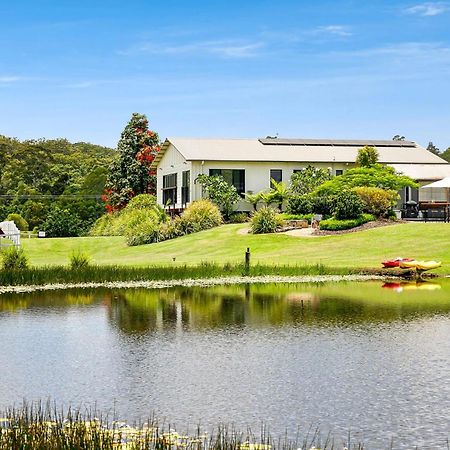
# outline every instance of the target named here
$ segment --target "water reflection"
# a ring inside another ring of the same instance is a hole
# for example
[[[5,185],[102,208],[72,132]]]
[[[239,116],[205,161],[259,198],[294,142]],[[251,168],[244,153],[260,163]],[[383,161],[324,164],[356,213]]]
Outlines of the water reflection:
[[[298,427],[305,431],[319,426],[325,435],[329,432],[345,440],[350,428],[355,440],[364,440],[369,449],[389,448],[391,437],[395,442],[394,449],[441,448],[447,437],[450,412],[450,346],[450,283],[449,279],[427,284],[404,284],[388,288],[382,282],[287,285],[283,284],[149,290],[74,290],[0,296],[0,365],[2,369],[0,388],[0,409],[17,404],[24,398],[31,400],[52,398],[59,405],[96,405],[99,410],[110,411],[113,406],[122,419],[138,420],[153,412],[159,417],[165,417],[178,429],[200,423],[212,427],[220,422],[235,423],[238,428],[257,430],[264,421],[275,435],[282,435],[285,430],[294,438]]]
[[[23,309],[48,310],[63,313],[75,308],[102,305],[107,311],[107,317],[111,324],[127,334],[135,334],[166,330],[177,330],[181,331],[236,327],[250,327],[303,325],[326,326],[331,324],[387,322],[400,319],[405,320],[442,313],[450,312],[450,280],[441,280],[437,282],[351,283],[285,285],[281,284],[226,286],[207,288],[176,288],[152,290],[135,289],[121,290],[76,290],[4,295],[0,297],[0,311],[16,312]]]

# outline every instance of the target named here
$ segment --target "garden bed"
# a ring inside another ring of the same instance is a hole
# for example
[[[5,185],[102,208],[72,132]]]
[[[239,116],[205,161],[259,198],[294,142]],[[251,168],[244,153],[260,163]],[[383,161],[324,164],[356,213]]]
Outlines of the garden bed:
[[[375,228],[405,223],[407,222],[402,221],[398,221],[388,220],[378,219],[380,220],[372,221],[368,222],[356,227],[344,230],[330,231],[332,230],[324,230],[316,229],[313,234],[317,236],[338,235],[356,232]]]

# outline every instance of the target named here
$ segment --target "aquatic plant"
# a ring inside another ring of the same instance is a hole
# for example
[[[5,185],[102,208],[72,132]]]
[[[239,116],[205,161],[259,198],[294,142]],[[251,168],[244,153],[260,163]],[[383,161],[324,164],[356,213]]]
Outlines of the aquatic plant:
[[[169,427],[160,426],[153,416],[146,422],[131,425],[93,410],[88,410],[84,413],[70,408],[66,411],[57,409],[56,405],[25,404],[19,409],[12,408],[2,413],[0,420],[0,449],[51,449],[56,450],[89,449],[126,449],[171,450],[175,449],[210,450],[339,450],[348,449],[346,445],[336,445],[329,435],[324,440],[317,429],[312,433],[308,433],[302,442],[290,441],[286,437],[276,440],[267,432],[266,427],[262,426],[259,435],[254,435],[250,429],[244,432],[238,430],[234,427],[220,424],[210,433],[201,431],[199,425],[193,434],[181,434]],[[355,444],[350,449],[363,449],[362,444]]]
[[[197,265],[176,264],[161,266],[133,267],[112,265],[108,266],[92,265],[75,268],[64,266],[55,266],[33,267],[20,270],[7,269],[0,271],[0,286],[21,285],[42,285],[52,283],[66,284],[71,283],[90,283],[141,281],[207,279],[217,277],[244,276],[263,276],[268,275],[281,276],[330,275],[343,275],[359,272],[345,268],[329,267],[322,264],[302,265],[267,265],[256,263],[247,268],[244,263],[231,263],[219,264],[204,262]]]

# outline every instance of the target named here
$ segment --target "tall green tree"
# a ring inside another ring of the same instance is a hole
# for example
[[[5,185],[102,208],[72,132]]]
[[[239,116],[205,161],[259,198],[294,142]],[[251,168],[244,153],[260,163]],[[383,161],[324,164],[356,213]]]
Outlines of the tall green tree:
[[[358,154],[356,160],[356,165],[360,167],[371,167],[376,164],[377,164],[379,157],[378,151],[374,147],[366,145],[358,150]]]
[[[150,167],[153,160],[160,149],[158,134],[148,129],[148,121],[145,115],[137,113],[133,113],[131,118],[122,133],[118,145],[119,158],[111,164],[106,183],[105,197],[106,205],[108,211],[113,211],[121,209],[127,205],[131,198],[139,194],[147,193],[154,194],[156,190],[156,173]]]
[[[450,162],[450,147],[448,147],[444,152],[439,155],[442,158],[448,162]]]
[[[370,167],[358,167],[347,170],[343,175],[334,178],[324,183],[315,190],[315,194],[320,196],[329,195],[335,195],[344,190],[360,186],[377,187],[386,190],[390,190],[397,191],[404,187],[410,187],[417,188],[418,184],[414,180],[407,176],[396,173],[395,169],[391,167],[379,164],[376,164]]]
[[[440,149],[436,146],[430,141],[427,147],[427,150],[434,154],[439,155],[440,155]]]

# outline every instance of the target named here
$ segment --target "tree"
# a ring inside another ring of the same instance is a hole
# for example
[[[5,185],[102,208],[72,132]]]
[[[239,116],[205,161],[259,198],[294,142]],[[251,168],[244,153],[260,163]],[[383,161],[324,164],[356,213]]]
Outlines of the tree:
[[[17,227],[20,231],[28,231],[29,229],[29,224],[21,215],[14,213],[7,215],[6,221],[13,221]]]
[[[146,193],[154,194],[156,191],[156,172],[151,168],[151,164],[160,149],[158,134],[148,129],[148,121],[145,115],[134,113],[122,133],[118,145],[119,159],[113,162],[110,168],[106,183],[105,198],[107,210],[110,212],[121,209],[126,206],[130,199],[136,195]]]
[[[448,162],[450,162],[450,147],[448,147],[444,152],[439,155],[442,158]]]
[[[427,150],[432,153],[436,155],[440,155],[440,151],[439,148],[434,145],[433,142],[430,141],[427,147]]]
[[[405,136],[401,135],[396,134],[398,135],[393,136],[392,140],[397,141],[403,141],[405,140]]]
[[[236,188],[225,181],[225,179],[221,176],[210,176],[202,174],[197,177],[196,181],[202,186],[204,194],[214,203],[218,206],[225,218],[228,219],[232,213],[235,205],[241,198],[238,193]]]
[[[362,148],[358,150],[358,154],[356,160],[356,165],[362,167],[371,167],[376,164],[377,164],[379,157],[378,151],[373,147],[367,145]]]
[[[317,188],[314,193],[317,195],[335,195],[344,190],[359,186],[368,186],[377,187],[382,189],[398,191],[404,187],[410,187],[417,188],[418,184],[414,180],[407,176],[396,173],[393,167],[376,164],[370,167],[358,167],[347,170],[342,176],[336,177],[328,181]]]
[[[56,204],[49,212],[45,221],[42,225],[42,228],[48,237],[74,237],[79,235],[82,230],[80,219],[78,215],[66,209],[62,209]]]
[[[291,177],[290,192],[293,194],[300,195],[307,194],[315,190],[319,186],[325,182],[330,179],[331,176],[328,170],[322,168],[318,168],[308,165],[307,167],[298,172],[294,173]]]

